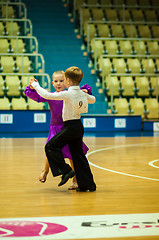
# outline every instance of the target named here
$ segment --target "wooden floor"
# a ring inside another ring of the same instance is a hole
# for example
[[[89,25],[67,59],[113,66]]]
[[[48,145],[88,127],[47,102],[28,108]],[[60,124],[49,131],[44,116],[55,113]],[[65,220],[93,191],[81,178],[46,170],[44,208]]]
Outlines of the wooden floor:
[[[90,148],[88,156],[94,176],[97,186],[97,191],[92,193],[79,193],[67,190],[71,182],[71,180],[61,188],[57,186],[60,180],[60,177],[53,178],[50,172],[47,181],[44,185],[37,180],[41,172],[45,160],[44,147],[46,140],[45,138],[0,138],[0,218],[38,217],[63,216],[117,214],[148,213],[159,213],[159,161],[154,162],[154,167],[149,165],[149,162],[159,159],[159,137],[106,137],[108,138],[85,137],[84,141]],[[155,237],[142,237],[122,238],[125,239],[159,239],[159,235]]]

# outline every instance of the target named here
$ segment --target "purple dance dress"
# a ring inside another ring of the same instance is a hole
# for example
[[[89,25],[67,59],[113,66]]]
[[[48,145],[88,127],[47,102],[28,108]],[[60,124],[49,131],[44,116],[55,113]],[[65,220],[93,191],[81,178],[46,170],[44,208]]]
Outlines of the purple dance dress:
[[[30,86],[27,86],[24,92],[26,96],[37,102],[48,102],[50,109],[51,115],[51,119],[49,133],[46,143],[54,136],[64,128],[62,117],[63,101],[61,100],[50,100],[42,98],[36,91],[36,90],[30,88]],[[72,160],[72,157],[68,145],[66,145],[62,150],[62,151],[64,158],[67,158]],[[80,88],[82,89],[86,89],[88,92],[88,94],[92,95],[92,91],[90,86],[86,84]],[[85,144],[84,142],[83,144],[83,151],[85,155],[89,149]]]

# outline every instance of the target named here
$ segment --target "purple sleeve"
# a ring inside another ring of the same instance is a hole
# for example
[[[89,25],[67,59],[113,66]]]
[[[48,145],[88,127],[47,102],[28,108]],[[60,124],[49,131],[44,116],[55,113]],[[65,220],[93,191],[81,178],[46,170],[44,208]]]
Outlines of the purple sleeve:
[[[31,89],[30,86],[27,86],[25,90],[24,91],[25,95],[33,100],[37,102],[47,102],[48,100],[43,98],[37,93],[35,89]]]
[[[87,84],[84,85],[79,89],[83,90],[81,89],[85,89],[89,92],[86,92],[90,95],[92,95],[92,91],[91,87]]]

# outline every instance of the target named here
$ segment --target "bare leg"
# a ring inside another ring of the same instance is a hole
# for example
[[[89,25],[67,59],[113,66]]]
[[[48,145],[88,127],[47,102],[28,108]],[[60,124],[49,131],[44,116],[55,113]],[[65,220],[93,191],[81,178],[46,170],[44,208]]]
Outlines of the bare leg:
[[[77,179],[76,181],[76,177],[75,175],[72,179],[72,185],[67,189],[70,190],[74,190],[78,188]],[[71,167],[73,170],[74,172],[74,167],[73,162],[74,161],[70,160],[69,159]]]
[[[44,170],[42,172],[39,178],[39,181],[43,183],[46,181],[47,175],[49,171],[49,163],[47,158],[46,158]]]

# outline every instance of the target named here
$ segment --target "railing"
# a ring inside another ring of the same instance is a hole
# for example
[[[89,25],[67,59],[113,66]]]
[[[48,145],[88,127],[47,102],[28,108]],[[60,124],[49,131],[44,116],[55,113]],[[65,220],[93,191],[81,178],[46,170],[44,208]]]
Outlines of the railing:
[[[38,53],[34,54],[30,53],[25,54],[19,53],[6,54],[4,53],[2,54],[1,52],[0,56],[10,56],[14,57],[18,56],[22,56],[22,73],[23,71],[24,61],[24,57],[27,56],[35,58],[35,69],[38,74],[39,68],[42,74],[43,73],[45,72],[45,63],[43,55]],[[38,61],[39,57],[40,59],[41,62]],[[3,74],[7,75],[6,74],[6,73],[3,72]],[[14,75],[17,74],[16,72]],[[30,74],[32,74],[31,72]]]
[[[140,21],[136,22],[120,21],[88,21],[86,22],[87,26],[87,49],[89,49],[90,43],[89,25],[90,24],[94,24],[92,23],[97,24],[107,24],[109,25],[114,24],[127,25],[131,25],[133,27],[135,25],[148,25],[152,26],[153,25],[157,25],[159,24],[158,22],[154,23],[156,22],[145,22],[147,23],[139,22]],[[113,40],[116,37],[111,37],[111,35],[109,39]],[[81,29],[81,33],[83,33],[83,29]],[[124,38],[122,39],[129,39],[126,37]],[[133,30],[132,28],[132,32],[133,34]],[[143,39],[142,37],[141,39]]]
[[[19,16],[17,17],[24,18],[26,19],[27,17],[27,10],[25,4],[21,2],[13,2],[15,3],[11,2],[0,2],[0,6],[6,6],[6,18],[8,18],[8,6],[13,6],[14,8],[14,6],[18,7]]]
[[[158,41],[159,43],[159,38],[152,38],[154,39],[150,38],[112,38],[114,39],[110,38],[112,39],[108,38],[94,38],[95,41],[106,40],[110,41],[111,40],[119,41],[121,40],[125,41],[123,40],[128,41],[140,41],[138,42],[143,41]],[[97,48],[95,48],[94,57],[94,67],[96,71],[97,69]],[[125,55],[123,54],[118,54],[114,56],[118,57],[125,57]],[[129,56],[133,57],[137,57],[141,55],[133,54]],[[101,56],[108,57],[109,59],[110,54],[104,54]],[[150,55],[144,54],[146,55],[142,55],[146,57],[148,56],[152,56]],[[87,51],[89,52],[89,50],[87,47]],[[89,47],[90,49],[90,45],[89,43]]]
[[[111,98],[110,96],[111,100],[110,102],[111,106],[111,111],[113,111],[113,98],[114,100],[113,91],[113,83],[111,77],[115,77],[116,75],[116,77],[123,76],[127,77],[132,76],[134,77],[139,76],[143,77],[144,76],[149,77],[153,76],[151,77],[156,77],[156,98],[158,102],[159,92],[159,87],[158,89],[159,83],[159,74],[137,74],[139,73],[135,74],[137,73],[130,74],[126,74],[116,73],[117,74],[110,73],[108,76],[110,80],[111,84]],[[158,111],[159,109],[159,101],[158,103]],[[103,85],[104,83],[104,78],[103,80]]]
[[[2,76],[16,76],[14,75],[19,76],[29,76],[27,77],[32,76],[36,77],[34,78],[38,77],[40,77],[43,79],[39,80],[41,83],[43,88],[45,88],[50,91],[51,89],[51,80],[49,75],[45,73],[36,73],[32,72],[34,73],[1,73]]]
[[[0,39],[10,39],[8,40],[12,39],[16,39],[17,40],[16,53],[18,53],[18,40],[21,39],[29,41],[29,46],[30,52],[38,53],[38,42],[36,37],[32,36],[0,36]],[[0,54],[1,56],[1,52]]]
[[[150,6],[152,5],[147,6],[131,5],[123,5],[125,4],[120,5],[116,4],[107,5],[95,4],[97,5],[91,4],[84,4],[86,5],[82,4],[84,5],[80,5],[80,9],[82,7],[97,8],[97,7],[110,9],[110,8],[113,9],[124,9],[122,10],[127,9],[148,9],[152,10],[157,8],[158,9],[159,7],[157,6]],[[76,9],[76,2],[79,0],[74,0],[73,7],[73,17],[75,17]]]
[[[116,24],[121,23],[121,22],[125,23],[127,22],[129,24],[137,24],[141,22],[137,21],[134,21],[130,20],[130,22],[124,21],[118,21],[120,20],[112,21],[108,21],[104,20],[100,22],[102,22],[108,23],[108,24],[112,22]],[[80,34],[83,34],[83,25],[82,18],[83,12],[82,14],[82,9],[86,7],[82,6],[80,8]],[[114,8],[115,8],[114,6],[116,6],[117,9],[123,9],[123,10],[127,8],[127,7],[121,5],[113,5],[113,9]],[[111,9],[110,6],[106,5],[101,5],[100,9],[101,7],[103,10],[103,6],[105,10],[106,8]],[[89,7],[91,6],[91,8],[97,8],[97,5],[86,5]],[[147,24],[148,22],[149,21],[144,21],[144,20],[140,23],[144,24]],[[154,21],[151,23],[158,24],[158,21],[154,22],[156,21]],[[157,9],[159,9],[159,7],[155,6],[157,7],[154,7],[155,11]],[[95,21],[92,20],[90,21],[87,22],[97,22],[99,21]],[[132,8],[137,9],[139,8],[132,6]],[[147,8],[148,10],[148,7],[145,7],[145,9]]]
[[[101,55],[101,59],[108,58],[134,58],[134,57],[139,59],[142,58],[148,58],[146,59],[154,58],[158,58],[158,55],[124,55],[118,56],[120,55]],[[105,79],[104,70],[102,73],[102,87],[104,87],[104,77]],[[132,73],[127,73],[124,75],[128,76]],[[103,59],[102,62],[102,68],[104,68],[103,63]],[[142,74],[143,75],[145,75],[144,71]],[[155,76],[157,74],[156,72]],[[119,74],[121,73],[116,73]]]
[[[23,27],[24,31],[24,34],[21,35],[26,35],[24,36],[28,35],[32,36],[33,32],[33,28],[31,20],[27,19],[14,19],[0,18],[0,22],[11,22],[11,27],[14,21],[15,22],[16,22],[24,24],[24,29]],[[11,35],[13,35],[13,26],[12,29]]]

